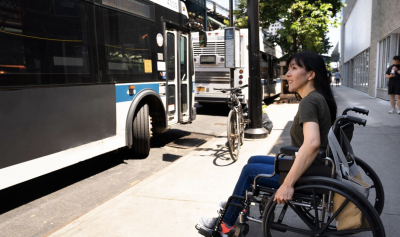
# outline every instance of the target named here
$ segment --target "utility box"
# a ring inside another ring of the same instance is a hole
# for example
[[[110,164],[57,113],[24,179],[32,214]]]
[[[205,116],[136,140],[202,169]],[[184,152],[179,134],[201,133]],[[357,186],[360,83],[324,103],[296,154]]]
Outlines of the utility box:
[[[241,54],[240,49],[240,30],[234,27],[227,27],[229,28],[225,28],[225,67],[228,68],[236,68],[241,66],[240,63]]]

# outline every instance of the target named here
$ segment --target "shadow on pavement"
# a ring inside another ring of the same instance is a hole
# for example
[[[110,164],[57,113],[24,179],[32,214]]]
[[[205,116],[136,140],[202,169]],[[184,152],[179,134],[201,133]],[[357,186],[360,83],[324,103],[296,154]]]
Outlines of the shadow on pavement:
[[[269,155],[274,155],[279,153],[281,147],[286,146],[291,146],[290,130],[291,124],[292,126],[293,121],[288,121],[283,130],[281,135],[271,150]],[[274,129],[273,128],[272,133],[276,130]]]
[[[172,154],[163,154],[163,156],[162,160],[165,161],[169,162],[173,162],[181,157],[181,156],[176,155]]]
[[[197,113],[200,114],[205,115],[222,116],[226,116],[229,114],[230,108],[226,105],[228,104],[213,104],[204,103],[200,104],[196,104]]]
[[[230,157],[230,155],[229,151],[227,147],[223,145],[217,145],[217,148],[196,148],[195,151],[210,151],[214,153],[209,153],[201,155],[199,156],[203,156],[210,157],[210,156],[215,157],[213,161],[213,164],[216,166],[220,166],[220,167],[232,165],[232,164],[236,162]]]
[[[186,136],[188,136],[192,133],[189,132],[177,129],[171,129],[161,134],[154,134],[154,135],[150,142],[151,146],[151,148],[157,148],[162,147],[168,144],[169,143]]]

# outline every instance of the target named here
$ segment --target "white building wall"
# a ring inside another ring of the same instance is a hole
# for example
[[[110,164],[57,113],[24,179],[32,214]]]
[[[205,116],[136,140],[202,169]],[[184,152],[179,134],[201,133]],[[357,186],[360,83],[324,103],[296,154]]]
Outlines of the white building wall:
[[[345,33],[344,48],[346,49],[343,53],[344,58],[344,62],[346,62],[360,53],[371,46],[371,31],[372,9],[372,0],[363,0],[358,2],[357,0],[352,10],[349,17],[344,25],[345,29]]]

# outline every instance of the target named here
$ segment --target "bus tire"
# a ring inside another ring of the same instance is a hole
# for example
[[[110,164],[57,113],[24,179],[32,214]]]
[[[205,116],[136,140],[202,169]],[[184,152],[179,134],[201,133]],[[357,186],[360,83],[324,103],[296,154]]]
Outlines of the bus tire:
[[[147,104],[143,104],[139,108],[135,114],[132,127],[133,131],[132,133],[133,139],[132,149],[133,151],[133,155],[138,158],[144,158],[148,157],[150,150],[150,140],[151,136],[150,125],[149,108]]]

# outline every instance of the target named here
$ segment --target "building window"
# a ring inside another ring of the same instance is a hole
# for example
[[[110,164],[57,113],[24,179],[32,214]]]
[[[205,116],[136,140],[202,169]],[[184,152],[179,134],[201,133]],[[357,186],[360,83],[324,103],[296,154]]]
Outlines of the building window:
[[[390,60],[390,36],[381,41],[380,43],[379,41],[379,59],[378,78],[377,87],[381,89],[387,89],[387,86],[388,80],[385,76],[386,72],[386,70],[390,65],[391,61]]]
[[[353,85],[366,87],[368,86],[369,72],[369,49],[368,49],[358,54],[354,59],[353,76],[354,80],[353,81]]]

